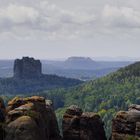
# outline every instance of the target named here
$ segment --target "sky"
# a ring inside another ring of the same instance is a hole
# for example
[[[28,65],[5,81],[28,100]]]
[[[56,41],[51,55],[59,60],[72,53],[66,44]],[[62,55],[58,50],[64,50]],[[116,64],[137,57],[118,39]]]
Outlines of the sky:
[[[0,0],[0,59],[8,59],[19,58],[23,56],[31,56],[36,58],[45,59],[50,59],[65,58],[71,56],[100,57],[118,57],[122,56],[131,57],[139,57],[140,51],[140,10],[139,6],[140,4],[140,0]]]

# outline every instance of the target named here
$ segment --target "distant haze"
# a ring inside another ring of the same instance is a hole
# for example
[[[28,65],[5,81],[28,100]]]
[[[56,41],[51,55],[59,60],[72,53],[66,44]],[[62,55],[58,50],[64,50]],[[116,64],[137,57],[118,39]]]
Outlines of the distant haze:
[[[135,60],[139,60],[140,44],[140,0],[72,0],[19,0],[0,0],[0,59],[11,59],[20,58],[23,56],[30,56],[41,59],[55,59],[66,58],[72,56],[81,56],[95,58],[104,58],[105,55],[109,58],[121,59],[123,58],[118,56],[124,56],[123,59],[126,57]]]
[[[65,60],[65,61],[61,59],[61,62],[59,59],[55,60],[41,60],[42,64],[42,73],[46,74],[50,74],[62,76],[70,78],[74,78],[84,80],[89,80],[104,76],[121,68],[122,67],[124,67],[135,62],[123,61],[115,61],[117,60],[111,61],[112,60],[110,57],[110,61],[106,61],[104,58],[104,61],[96,61],[88,57],[71,57]],[[13,66],[16,66],[12,63],[14,63],[14,60],[0,60],[0,77],[9,77],[13,76]],[[20,78],[22,74],[22,71],[20,74],[20,71],[17,71],[14,75],[15,76]],[[15,64],[20,64],[21,67],[22,61],[23,60],[18,61],[20,60],[18,59]],[[30,58],[26,57],[26,59],[24,56],[24,60],[28,60]],[[23,76],[26,77],[26,74]],[[33,74],[29,74],[30,76]],[[34,60],[32,59],[30,59],[30,60]],[[35,77],[34,75],[33,77]]]

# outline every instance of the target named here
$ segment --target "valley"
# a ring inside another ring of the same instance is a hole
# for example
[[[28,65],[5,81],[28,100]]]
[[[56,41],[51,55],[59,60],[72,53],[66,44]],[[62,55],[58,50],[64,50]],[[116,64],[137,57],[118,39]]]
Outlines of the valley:
[[[94,112],[98,114],[101,118],[105,125],[104,126],[107,138],[109,139],[111,135],[112,131],[112,119],[117,115],[115,114],[121,110],[127,111],[130,105],[135,104],[140,104],[140,62],[137,62],[124,67],[109,73],[109,74],[105,75],[100,78],[93,79],[89,81],[84,82],[76,79],[62,77],[55,75],[43,74],[42,71],[41,62],[28,57],[23,58],[15,61],[14,66],[14,76],[10,78],[1,78],[0,85],[1,97],[5,100],[6,104],[10,100],[16,96],[23,97],[33,96],[36,95],[44,97],[46,99],[52,100],[53,104],[56,114],[60,130],[63,131],[61,126],[64,114],[68,107],[72,105],[75,105],[81,108],[85,112]]]

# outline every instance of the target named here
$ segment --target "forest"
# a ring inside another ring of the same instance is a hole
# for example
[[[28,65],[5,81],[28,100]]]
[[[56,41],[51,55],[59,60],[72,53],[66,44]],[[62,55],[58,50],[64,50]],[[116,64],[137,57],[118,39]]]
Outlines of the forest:
[[[45,90],[41,92],[31,93],[33,95],[37,95],[45,97],[46,99],[50,99],[53,101],[57,116],[59,124],[61,125],[62,118],[63,114],[68,106],[73,105],[71,104],[77,105],[83,109],[83,111],[93,112],[97,112],[102,118],[105,124],[105,128],[107,137],[110,137],[111,133],[111,121],[116,112],[122,110],[127,110],[129,105],[134,104],[140,104],[140,62],[135,63],[124,68],[119,69],[118,71],[101,78],[87,82],[77,86],[69,88],[61,88],[53,90]],[[8,101],[13,96],[4,96],[5,100]]]
[[[97,79],[73,88],[65,89],[60,89],[49,91],[43,91],[42,93],[38,93],[39,95],[46,96],[46,98],[52,99],[54,103],[54,107],[55,107],[59,123],[60,125],[61,123],[62,117],[64,112],[65,112],[66,107],[73,104],[80,106],[84,111],[95,112],[99,113],[99,114],[102,118],[105,124],[105,128],[107,137],[109,137],[111,133],[111,121],[113,117],[116,113],[117,112],[121,110],[127,110],[129,105],[134,104],[140,104],[140,62],[136,63],[128,66],[106,76],[102,78]]]

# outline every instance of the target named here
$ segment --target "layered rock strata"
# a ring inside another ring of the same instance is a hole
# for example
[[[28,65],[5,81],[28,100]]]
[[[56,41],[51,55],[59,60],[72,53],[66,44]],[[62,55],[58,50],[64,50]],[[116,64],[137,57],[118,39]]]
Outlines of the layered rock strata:
[[[60,140],[61,138],[55,114],[52,107],[52,104],[49,102],[46,103],[44,98],[43,97],[33,96],[35,97],[23,98],[19,98],[17,97],[8,103],[7,111],[6,124],[5,131],[6,133],[5,140]]]
[[[105,132],[104,129],[103,125],[104,125],[99,115],[95,113],[91,112],[83,112],[79,107],[72,105],[74,106],[70,106],[66,111],[63,118],[63,127],[62,125],[63,133],[63,139],[66,140],[106,140]]]
[[[42,74],[42,68],[40,60],[35,60],[34,58],[24,57],[21,59],[16,59],[14,63],[14,78],[19,79],[31,79],[40,78]]]
[[[1,97],[0,100],[0,140],[4,140],[5,135],[4,126],[5,123],[6,111],[3,99]]]
[[[112,140],[139,140],[140,138],[140,105],[132,105],[130,106],[128,111],[122,111],[118,112],[116,116],[113,120],[112,127]]]

